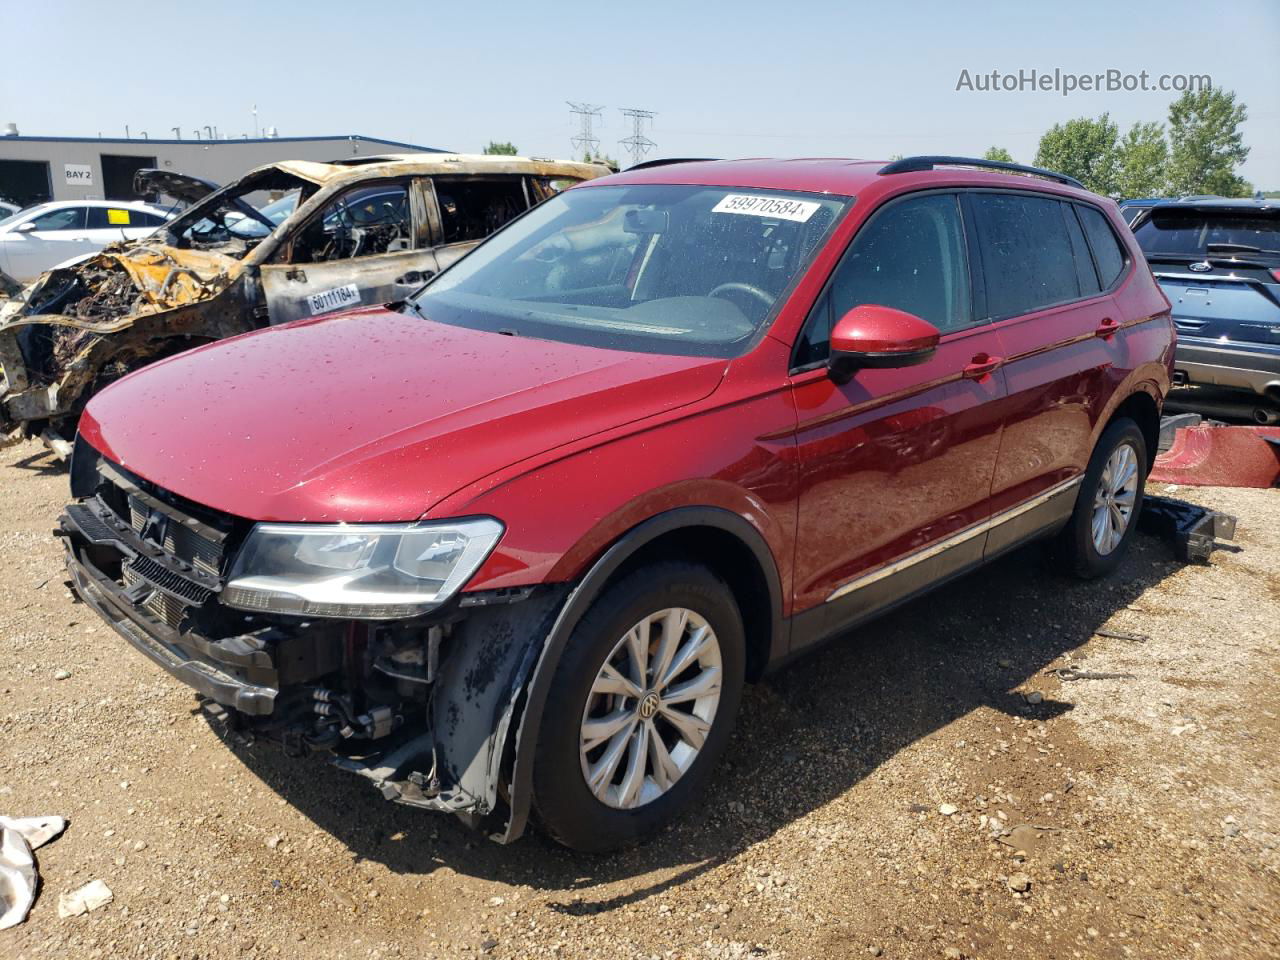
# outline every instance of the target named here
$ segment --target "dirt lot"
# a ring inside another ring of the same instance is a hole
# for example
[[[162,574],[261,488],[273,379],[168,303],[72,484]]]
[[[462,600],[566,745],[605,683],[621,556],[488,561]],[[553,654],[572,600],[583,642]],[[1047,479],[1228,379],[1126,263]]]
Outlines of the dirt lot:
[[[1115,579],[1092,585],[1063,581],[1041,570],[1035,549],[1021,552],[819,652],[749,691],[728,760],[699,809],[647,846],[606,858],[573,856],[534,834],[504,849],[443,818],[385,804],[367,785],[322,764],[287,761],[270,749],[228,746],[195,713],[193,696],[120,640],[65,590],[59,546],[49,535],[67,484],[34,443],[0,453],[0,814],[68,816],[66,835],[37,852],[45,885],[27,923],[0,934],[0,957],[160,957],[1025,958],[1256,958],[1280,955],[1280,492],[1182,489],[1179,495],[1238,514],[1240,552],[1217,552],[1210,567],[1181,567],[1162,542],[1143,536]],[[59,920],[57,896],[98,877],[113,889],[115,902],[91,915]],[[1045,671],[1066,666],[1133,677],[1065,682]]]

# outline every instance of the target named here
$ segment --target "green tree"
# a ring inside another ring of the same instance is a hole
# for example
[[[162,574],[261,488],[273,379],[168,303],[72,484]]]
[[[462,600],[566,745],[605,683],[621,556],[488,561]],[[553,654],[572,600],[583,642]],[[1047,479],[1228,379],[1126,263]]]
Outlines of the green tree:
[[[518,149],[512,142],[502,142],[490,141],[488,145],[484,148],[483,153],[487,155],[509,155],[513,156],[518,155]]]
[[[1161,196],[1167,188],[1168,145],[1166,141],[1164,126],[1159,123],[1135,123],[1125,135],[1119,145],[1119,168],[1117,176],[1117,193],[1126,198]]]
[[[1168,174],[1171,188],[1175,194],[1216,194],[1226,196],[1248,196],[1250,185],[1234,171],[1246,159],[1250,151],[1244,144],[1241,126],[1248,116],[1244,103],[1237,104],[1235,92],[1211,87],[1200,91],[1188,91],[1170,105],[1169,132],[1170,148]]]
[[[1002,147],[991,146],[983,155],[983,159],[989,161],[1009,163],[1015,162],[1009,151]]]
[[[1041,137],[1034,164],[1079,179],[1088,189],[1107,196],[1116,192],[1119,161],[1118,128],[1106,112],[1096,119],[1076,118],[1054,126]]]

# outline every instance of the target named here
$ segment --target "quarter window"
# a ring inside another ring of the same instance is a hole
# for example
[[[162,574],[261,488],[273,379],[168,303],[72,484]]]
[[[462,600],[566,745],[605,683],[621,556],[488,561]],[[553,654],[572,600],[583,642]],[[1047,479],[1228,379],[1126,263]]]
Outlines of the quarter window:
[[[962,222],[955,194],[931,194],[894,202],[876,215],[860,230],[837,267],[827,292],[820,298],[801,335],[795,362],[799,367],[825,360],[829,352],[829,335],[832,323],[856,306],[871,304],[892,307],[921,317],[943,332],[963,327],[972,321],[969,279]]]
[[[1106,218],[1100,211],[1088,206],[1078,205],[1077,209],[1092,249],[1100,281],[1103,289],[1109,288],[1122,273],[1124,266],[1124,254]]]
[[[1087,297],[1100,293],[1101,289],[1093,260],[1083,232],[1075,213],[1076,208],[1073,204],[1060,203],[1071,245],[1081,295]]]
[[[989,314],[993,317],[1008,317],[1027,313],[1080,297],[1080,289],[1073,252],[1059,201],[1038,196],[974,192],[972,199],[978,227]]]

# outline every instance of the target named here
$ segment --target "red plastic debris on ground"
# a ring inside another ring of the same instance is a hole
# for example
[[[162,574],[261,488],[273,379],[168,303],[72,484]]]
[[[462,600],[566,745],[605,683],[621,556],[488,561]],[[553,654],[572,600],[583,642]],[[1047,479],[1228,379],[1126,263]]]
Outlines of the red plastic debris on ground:
[[[1267,439],[1280,440],[1280,427],[1250,426],[1212,426],[1205,424],[1179,429],[1169,450],[1157,456],[1150,477],[1152,481],[1195,486],[1272,487],[1280,480],[1280,447]]]

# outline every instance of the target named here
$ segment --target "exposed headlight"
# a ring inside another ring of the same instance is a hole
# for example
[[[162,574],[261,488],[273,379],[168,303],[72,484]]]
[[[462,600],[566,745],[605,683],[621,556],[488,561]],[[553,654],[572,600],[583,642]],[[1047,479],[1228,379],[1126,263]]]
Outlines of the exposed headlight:
[[[503,533],[503,525],[491,517],[438,523],[369,525],[256,524],[235,558],[221,602],[234,608],[262,612],[345,618],[396,619],[422,614],[448,600],[481,566]]]

